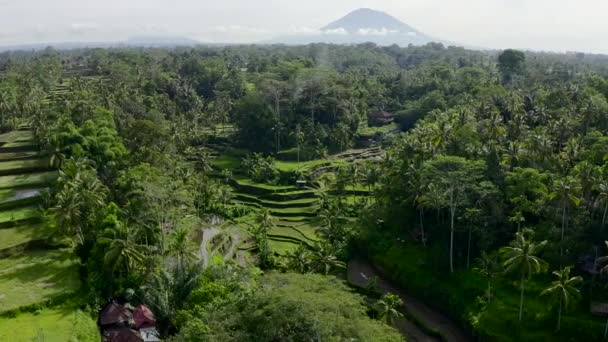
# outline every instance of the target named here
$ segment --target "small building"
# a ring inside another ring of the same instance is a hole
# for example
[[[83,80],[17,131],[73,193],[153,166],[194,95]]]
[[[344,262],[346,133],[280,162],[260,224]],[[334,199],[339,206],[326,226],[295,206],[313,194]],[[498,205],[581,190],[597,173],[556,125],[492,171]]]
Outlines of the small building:
[[[119,304],[115,302],[111,302],[113,303],[108,304],[100,314],[99,323],[102,329],[106,330],[114,328],[120,328],[133,326],[135,324],[132,313],[126,305]]]
[[[112,329],[104,331],[103,335],[104,341],[115,342],[143,342],[144,340],[139,332],[127,327]]]
[[[105,307],[100,314],[99,323],[102,333],[104,342],[156,342],[160,341],[160,335],[156,328],[156,320],[152,311],[146,305],[140,305],[135,308],[128,304],[121,304],[113,302]]]
[[[394,121],[394,114],[384,111],[380,111],[378,112],[372,113],[368,115],[368,122],[369,126],[384,126],[390,124]]]
[[[156,326],[156,322],[155,317],[151,310],[147,306],[143,305],[139,305],[133,313],[133,317],[135,324],[136,329],[148,328]]]

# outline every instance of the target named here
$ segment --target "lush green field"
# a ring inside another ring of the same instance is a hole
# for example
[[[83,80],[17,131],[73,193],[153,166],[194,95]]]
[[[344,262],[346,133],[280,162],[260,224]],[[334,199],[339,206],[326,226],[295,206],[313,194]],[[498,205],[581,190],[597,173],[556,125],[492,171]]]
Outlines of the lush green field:
[[[44,225],[40,224],[36,225],[27,225],[14,227],[12,228],[0,229],[0,250],[1,250],[15,246],[31,241],[45,239],[49,237],[51,233],[51,229]]]
[[[33,140],[33,132],[31,131],[12,131],[6,133],[0,134],[0,143],[6,143],[18,141],[24,141]]]
[[[24,207],[11,210],[0,211],[0,224],[5,223],[12,221],[18,221],[30,219],[35,218],[40,216],[40,212],[37,206],[30,206],[28,207]]]
[[[32,187],[36,186],[47,185],[56,179],[58,175],[58,171],[48,171],[46,172],[41,172],[25,174],[18,175],[14,175],[0,176],[0,189],[8,189],[20,187]]]
[[[66,294],[77,291],[80,286],[78,274],[78,261],[74,257],[71,249],[48,251],[27,251],[22,254],[0,259],[0,312],[15,309],[20,307],[43,302],[59,295]]]
[[[89,316],[83,312],[77,309],[69,307],[59,307],[50,309],[43,309],[34,313],[22,313],[13,318],[4,318],[0,317],[0,341],[15,342],[46,341],[44,342],[64,342],[68,341],[79,342],[99,342],[100,338],[96,322]]]
[[[6,172],[7,171],[13,171],[16,173],[23,169],[29,170],[32,169],[43,169],[48,168],[48,161],[45,159],[33,159],[29,160],[20,160],[6,161],[0,162],[0,171]]]

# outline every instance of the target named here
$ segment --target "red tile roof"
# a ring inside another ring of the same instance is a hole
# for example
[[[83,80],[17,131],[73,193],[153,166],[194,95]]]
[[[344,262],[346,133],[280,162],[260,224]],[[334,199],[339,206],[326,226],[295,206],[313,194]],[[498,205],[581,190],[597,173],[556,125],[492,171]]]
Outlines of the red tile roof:
[[[147,306],[143,305],[139,305],[133,313],[133,320],[134,318],[136,328],[139,329],[147,327],[154,327],[156,323],[155,317],[153,313]]]
[[[100,315],[100,325],[103,326],[118,324],[131,321],[133,318],[133,316],[129,310],[123,305],[115,303],[109,303]]]

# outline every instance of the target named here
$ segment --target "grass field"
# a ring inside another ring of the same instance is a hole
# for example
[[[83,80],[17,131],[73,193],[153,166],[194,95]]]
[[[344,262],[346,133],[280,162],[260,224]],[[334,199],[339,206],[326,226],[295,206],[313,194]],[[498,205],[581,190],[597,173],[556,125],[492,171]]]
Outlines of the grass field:
[[[40,224],[36,225],[29,225],[13,227],[13,228],[0,229],[0,250],[16,246],[27,242],[36,240],[45,239],[49,237],[51,233],[51,229],[44,225]]]
[[[6,133],[0,134],[0,143],[6,143],[18,141],[24,141],[33,140],[34,136],[32,131],[12,131]]]
[[[25,220],[38,217],[40,216],[40,212],[37,206],[30,206],[28,207],[24,207],[11,210],[0,211],[0,224],[5,223],[12,221],[18,221]]]
[[[72,251],[68,249],[49,251],[28,251],[22,254],[0,259],[0,312],[15,309],[20,307],[43,302],[59,295],[74,292],[81,286],[78,275],[78,261],[74,257]]]
[[[17,172],[24,169],[28,170],[31,169],[43,169],[48,168],[48,161],[45,159],[30,159],[26,160],[22,160],[4,161],[0,162],[0,171],[13,171]]]
[[[44,309],[34,313],[23,313],[14,318],[0,318],[0,341],[15,342],[46,341],[44,342],[97,342],[101,340],[95,320],[83,312],[77,309],[69,307],[58,307],[60,308]]]
[[[32,187],[36,186],[47,185],[52,182],[56,179],[58,175],[58,171],[49,171],[45,172],[31,173],[28,174],[0,176],[0,189],[9,189],[23,187]]]

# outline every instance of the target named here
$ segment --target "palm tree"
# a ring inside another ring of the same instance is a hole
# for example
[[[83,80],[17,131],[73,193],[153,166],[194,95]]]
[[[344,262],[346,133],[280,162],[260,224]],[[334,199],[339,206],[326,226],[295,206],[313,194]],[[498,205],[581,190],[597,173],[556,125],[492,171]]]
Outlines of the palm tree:
[[[519,273],[520,277],[520,297],[519,320],[520,322],[522,319],[525,282],[526,277],[529,278],[535,273],[539,273],[546,265],[545,261],[536,256],[544,247],[547,243],[546,240],[537,244],[527,239],[522,232],[518,232],[514,241],[511,246],[507,246],[500,249],[501,254],[505,260],[503,264],[505,268],[505,273]]]
[[[561,323],[562,307],[567,308],[572,298],[575,299],[581,294],[577,287],[583,280],[581,276],[570,277],[571,267],[567,267],[559,271],[555,271],[551,273],[557,277],[557,280],[553,281],[550,287],[546,288],[540,295],[549,295],[559,302],[558,312],[557,331],[559,331],[561,327]]]
[[[403,318],[403,314],[397,309],[403,305],[402,299],[398,296],[389,292],[382,296],[383,297],[377,301],[376,305],[378,313],[378,319],[383,319],[384,317],[389,325],[393,325],[397,319]]]
[[[473,268],[473,271],[478,273],[482,275],[487,281],[487,290],[486,294],[488,303],[491,301],[492,295],[492,284],[494,279],[499,272],[498,268],[499,266],[495,258],[490,256],[483,250],[480,257],[478,260],[479,267]]]
[[[264,209],[258,216],[256,222],[259,224],[254,228],[253,233],[258,249],[260,261],[260,265],[263,269],[269,267],[272,263],[272,259],[271,252],[268,239],[268,234],[274,226],[274,220],[270,213],[268,209]]]
[[[571,203],[576,206],[580,205],[581,200],[574,195],[577,191],[577,185],[573,178],[567,177],[568,178],[558,179],[554,184],[554,191],[548,195],[550,199],[557,199],[561,207],[562,214],[561,223],[560,252],[560,256],[563,256],[563,242],[565,233],[568,223],[568,218],[567,213]]]
[[[303,274],[309,271],[311,267],[312,259],[312,254],[310,250],[305,245],[301,244],[295,251],[288,253],[287,258],[288,256],[288,267],[293,270],[295,270]]]
[[[597,264],[601,265],[606,263],[606,265],[600,269],[600,272],[603,273],[608,273],[608,256],[605,256],[597,258],[596,263]],[[604,337],[607,337],[608,335],[608,320],[607,320],[604,331]],[[605,241],[606,246],[608,247],[608,241]]]
[[[470,254],[472,235],[473,226],[474,224],[479,218],[481,216],[482,210],[477,208],[466,208],[465,211],[465,218],[467,219],[468,223],[468,232],[467,255],[467,269],[471,268],[470,267]]]
[[[181,227],[172,232],[170,238],[168,248],[170,255],[175,257],[177,261],[177,265],[179,269],[183,270],[189,265],[193,263],[197,259],[196,250],[194,247],[190,238],[190,230],[185,227]]]
[[[116,227],[110,228],[104,232],[104,236],[97,240],[101,243],[110,244],[104,257],[104,266],[114,273],[118,273],[120,276],[128,274],[132,270],[141,265],[144,261],[144,252],[148,247],[135,243],[136,239],[134,231],[119,223]]]
[[[346,268],[346,264],[338,259],[335,254],[334,248],[328,243],[317,243],[314,249],[311,257],[313,268],[316,272],[321,272],[326,275],[329,274],[332,269],[337,268]]]
[[[598,190],[599,188],[599,193],[598,197],[602,202],[604,206],[604,207],[601,224],[602,232],[604,228],[608,217],[608,182],[604,182],[600,184],[599,183]]]

